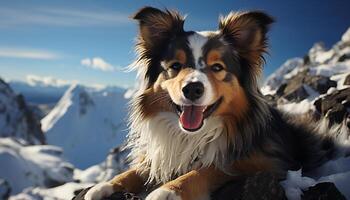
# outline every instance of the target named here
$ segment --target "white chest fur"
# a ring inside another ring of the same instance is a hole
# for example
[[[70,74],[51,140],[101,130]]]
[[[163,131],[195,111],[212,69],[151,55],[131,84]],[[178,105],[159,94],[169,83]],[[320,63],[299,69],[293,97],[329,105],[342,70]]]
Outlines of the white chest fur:
[[[158,183],[162,182],[164,183],[170,180],[175,176],[181,175],[186,173],[193,169],[208,166],[219,161],[220,157],[225,155],[227,144],[227,140],[225,134],[223,134],[223,124],[219,117],[212,117],[205,120],[202,128],[194,133],[186,133],[180,129],[178,122],[178,118],[177,114],[164,112],[159,114],[153,118],[133,123],[131,127],[131,134],[130,138],[132,150],[130,155],[133,160],[137,159],[141,155],[145,156],[143,161],[138,166],[149,169],[149,181],[154,181]]]

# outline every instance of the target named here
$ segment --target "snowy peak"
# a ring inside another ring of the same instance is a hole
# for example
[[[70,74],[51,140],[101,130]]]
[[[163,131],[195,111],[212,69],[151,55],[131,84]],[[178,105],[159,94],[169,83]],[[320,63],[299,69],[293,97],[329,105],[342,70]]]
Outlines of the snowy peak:
[[[70,87],[49,114],[41,120],[42,124],[42,128],[47,137],[48,143],[62,147],[65,151],[65,156],[74,164],[78,167],[83,168],[96,164],[102,161],[108,153],[109,149],[121,144],[124,141],[126,133],[126,122],[125,122],[127,110],[127,101],[124,97],[125,90],[118,88],[109,87],[105,89],[99,90],[89,88],[76,84]]]
[[[7,83],[0,79],[0,137],[10,137],[19,138],[24,140],[31,144],[42,144],[46,141],[40,127],[40,123],[32,111],[28,107],[22,95],[16,95]]]
[[[297,73],[302,67],[304,63],[302,58],[293,58],[288,60],[279,68],[272,74],[268,77],[267,78],[262,89],[262,93],[267,94],[274,93],[280,85],[284,83],[288,77],[291,77],[292,75]]]
[[[308,53],[303,59],[299,58],[294,58],[286,61],[283,65],[267,78],[262,88],[262,92],[265,94],[275,94],[278,89],[281,85],[286,83],[299,73],[307,71],[306,75],[311,76],[323,76],[328,77],[331,79],[337,79],[337,80],[345,78],[345,77],[334,77],[335,75],[339,75],[343,74],[345,76],[350,72],[350,27],[345,34],[342,36],[342,40],[336,43],[332,48],[328,49],[325,46],[322,42],[315,43]],[[339,83],[337,87],[342,87],[343,83]]]
[[[52,110],[45,118],[41,120],[43,133],[44,132],[46,132],[51,129],[56,122],[64,115],[72,103],[72,97],[74,93],[74,90],[75,92],[77,87],[76,85],[72,85],[64,94],[57,104]]]
[[[341,41],[344,42],[350,42],[350,28],[348,28],[346,32],[342,35]]]

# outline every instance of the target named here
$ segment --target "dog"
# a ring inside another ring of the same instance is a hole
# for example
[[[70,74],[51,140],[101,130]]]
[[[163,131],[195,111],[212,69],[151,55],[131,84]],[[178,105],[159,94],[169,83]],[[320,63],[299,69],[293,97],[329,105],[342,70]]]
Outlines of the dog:
[[[156,188],[146,196],[146,200],[195,200],[210,199],[210,193],[222,186],[229,181],[233,181],[239,177],[263,171],[271,172],[282,179],[288,170],[296,170],[302,168],[304,173],[319,166],[326,161],[335,157],[339,153],[337,143],[333,137],[314,123],[284,113],[269,105],[260,91],[258,82],[261,74],[268,47],[268,31],[274,19],[262,11],[233,12],[219,19],[218,30],[199,32],[184,30],[184,18],[176,11],[159,9],[151,7],[143,7],[132,17],[139,23],[139,33],[136,49],[138,56],[134,66],[143,82],[138,94],[130,102],[130,132],[128,137],[131,165],[130,169],[108,182],[96,184],[85,196],[85,200],[99,200],[117,191],[125,191],[137,194],[151,188]]]

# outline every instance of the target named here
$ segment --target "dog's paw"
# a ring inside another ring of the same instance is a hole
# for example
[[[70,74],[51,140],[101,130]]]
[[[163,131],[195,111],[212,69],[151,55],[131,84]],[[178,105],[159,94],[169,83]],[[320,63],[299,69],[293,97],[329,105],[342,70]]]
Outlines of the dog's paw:
[[[182,198],[178,195],[175,192],[175,191],[165,188],[159,188],[155,190],[148,195],[145,200],[182,200]]]
[[[113,194],[114,193],[113,186],[112,184],[107,182],[102,182],[104,183],[100,183],[94,186],[85,194],[84,199],[87,200],[101,200],[102,198],[107,197]]]

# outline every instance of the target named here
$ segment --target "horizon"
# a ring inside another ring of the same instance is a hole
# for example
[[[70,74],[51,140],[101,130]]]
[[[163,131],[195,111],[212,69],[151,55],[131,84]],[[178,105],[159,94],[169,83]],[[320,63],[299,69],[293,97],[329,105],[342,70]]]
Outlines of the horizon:
[[[168,0],[160,1],[137,1],[132,4],[128,1],[113,2],[109,1],[48,1],[38,0],[26,1],[17,0],[13,1],[5,1],[0,9],[0,30],[3,34],[0,38],[0,77],[8,81],[19,81],[28,82],[28,77],[36,77],[45,81],[53,80],[58,83],[78,83],[89,86],[118,86],[124,88],[133,87],[135,80],[136,72],[125,73],[123,69],[134,61],[135,55],[133,49],[137,32],[137,24],[128,17],[145,5],[179,10],[182,15],[188,14],[185,23],[185,30],[216,30],[219,14],[227,14],[232,10],[262,10],[276,18],[276,22],[272,26],[269,34],[270,40],[270,52],[266,57],[264,76],[267,77],[288,59],[296,57],[303,57],[315,42],[323,41],[328,48],[341,39],[342,35],[350,25],[350,15],[347,9],[350,5],[348,1],[338,1],[331,4],[327,1],[307,2],[300,1],[284,2],[273,1],[268,4],[257,1],[247,1],[239,0],[234,2],[228,1],[213,4],[208,1],[201,2],[201,7],[194,2],[189,4],[184,1],[172,2]]]

